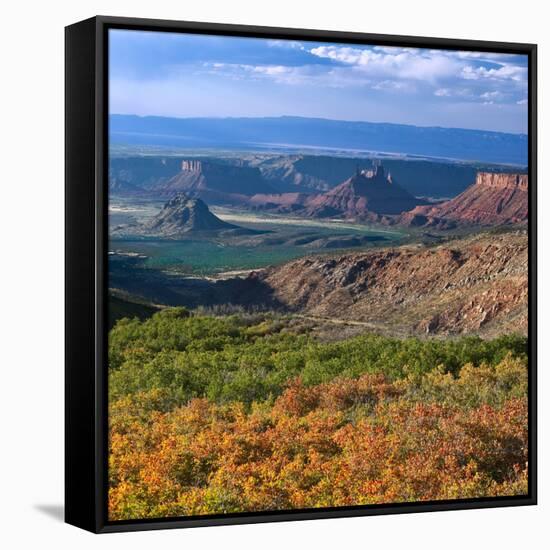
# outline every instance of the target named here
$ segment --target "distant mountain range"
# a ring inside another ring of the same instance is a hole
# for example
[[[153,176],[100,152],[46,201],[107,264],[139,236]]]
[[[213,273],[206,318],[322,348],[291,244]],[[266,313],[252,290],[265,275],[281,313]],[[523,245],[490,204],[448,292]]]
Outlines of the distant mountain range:
[[[394,154],[523,165],[527,164],[528,144],[527,135],[478,130],[435,127],[423,127],[398,124],[346,121],[288,116],[259,118],[176,118],[112,114],[109,118],[109,134],[111,144],[151,145],[190,148],[226,148],[260,150],[268,148],[310,148],[384,152]]]
[[[140,156],[112,156],[109,160],[109,190],[116,195],[145,195],[163,197],[175,192],[184,192],[190,196],[201,198],[211,204],[241,204],[245,195],[287,193],[314,194],[330,190],[343,182],[358,170],[371,170],[376,161],[372,159],[320,155],[245,153],[238,156],[204,156],[198,157],[148,155]],[[478,172],[510,172],[521,173],[521,169],[484,163],[464,163],[451,161],[417,160],[408,160],[397,158],[384,158],[384,167],[405,190],[417,197],[448,198],[456,196],[473,183]]]

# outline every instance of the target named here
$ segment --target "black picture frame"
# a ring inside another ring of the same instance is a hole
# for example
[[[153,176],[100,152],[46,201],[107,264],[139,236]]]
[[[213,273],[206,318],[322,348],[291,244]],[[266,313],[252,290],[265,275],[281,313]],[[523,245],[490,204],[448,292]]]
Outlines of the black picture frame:
[[[66,27],[66,120],[65,179],[66,183],[65,330],[65,519],[68,523],[96,533],[343,517],[532,505],[537,503],[537,280],[537,204],[536,193],[537,171],[537,45],[528,44],[280,28],[98,16]],[[114,28],[279,39],[294,39],[344,43],[524,54],[528,56],[528,94],[529,258],[529,379],[528,411],[529,417],[529,492],[527,496],[487,498],[285,511],[111,522],[107,520],[107,366],[106,354],[107,326],[106,318],[107,292],[106,256],[107,252],[108,111],[107,101],[108,30]]]

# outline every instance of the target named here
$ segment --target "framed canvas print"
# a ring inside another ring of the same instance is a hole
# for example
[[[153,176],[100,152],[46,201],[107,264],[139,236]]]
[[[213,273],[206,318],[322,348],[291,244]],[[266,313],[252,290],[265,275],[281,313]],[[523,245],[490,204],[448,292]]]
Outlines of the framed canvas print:
[[[96,532],[104,532],[536,504],[536,51],[535,45],[103,17],[95,17],[66,28],[66,522]]]

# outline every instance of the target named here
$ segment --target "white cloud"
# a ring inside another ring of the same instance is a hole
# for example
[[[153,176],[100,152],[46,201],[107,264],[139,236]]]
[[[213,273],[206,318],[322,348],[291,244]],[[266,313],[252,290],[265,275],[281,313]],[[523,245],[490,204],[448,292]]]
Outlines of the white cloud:
[[[372,89],[386,91],[412,91],[414,88],[408,83],[402,81],[392,80],[383,80],[379,81],[372,85]]]
[[[474,81],[492,80],[526,85],[527,67],[519,64],[517,57],[509,54],[440,50],[428,50],[409,48],[399,48],[380,46],[372,48],[365,48],[346,46],[324,45],[310,49],[310,53],[318,57],[332,60],[336,62],[352,66],[375,78],[399,80],[416,80],[436,84],[456,78]],[[440,85],[434,93],[441,96],[448,87]]]
[[[486,100],[495,101],[502,100],[505,96],[502,92],[498,91],[487,91],[489,92],[482,93],[480,96],[481,98]]]
[[[298,86],[302,85],[335,88],[355,87],[390,93],[424,94],[454,102],[521,105],[520,100],[525,97],[527,86],[527,69],[517,56],[479,52],[467,52],[378,46],[368,47],[326,44],[322,45],[308,45],[300,42],[271,40],[270,47],[299,49],[311,53],[311,61],[300,65],[229,63],[204,63],[200,71],[237,80],[255,80],[268,79],[277,84]]]
[[[263,74],[275,76],[280,75],[285,75],[293,73],[293,69],[286,66],[278,65],[269,65],[251,66],[243,65],[244,68],[253,72]]]
[[[486,52],[468,51],[454,51],[444,50],[447,55],[457,57],[461,59],[467,60],[469,59],[479,61],[484,61],[496,63],[501,64],[508,64],[512,63],[512,59],[514,58],[513,54],[499,53]]]
[[[521,99],[516,102],[517,105],[526,105],[528,102],[528,100],[526,99]]]
[[[229,63],[217,63],[205,63],[204,66],[207,72],[225,77],[227,76],[239,79],[245,77],[264,76],[262,75],[278,78],[284,78],[292,75],[296,76],[301,72],[299,67],[293,67],[282,65],[260,65]]]
[[[352,65],[370,76],[388,79],[433,82],[456,75],[461,70],[461,65],[457,60],[442,54],[437,51],[431,51],[409,48],[398,48],[380,47],[372,49],[343,46],[320,46],[311,49],[310,53],[319,57],[333,60],[343,64]]]
[[[390,46],[374,46],[372,49],[376,51],[380,51],[385,53],[394,55],[399,53],[410,52],[417,52],[421,51],[417,48],[409,48]]]
[[[269,47],[286,49],[305,50],[305,48],[301,42],[293,40],[268,40],[267,43]]]
[[[503,65],[497,68],[487,68],[483,66],[474,67],[469,64],[462,69],[461,75],[464,79],[471,80],[489,79],[494,80],[511,80],[517,82],[526,82],[527,72],[527,68],[514,65]]]
[[[434,91],[434,95],[438,97],[450,98],[454,98],[470,100],[476,97],[472,90],[468,88],[463,88],[456,85],[451,88],[439,88]]]
[[[314,65],[289,66],[285,65],[262,65],[227,63],[203,63],[203,70],[209,74],[220,76],[237,80],[254,79],[252,80],[269,79],[279,84],[294,85],[319,85],[338,88],[353,84],[366,84],[366,82],[358,81],[348,72],[342,73],[336,68],[327,68],[326,66]]]

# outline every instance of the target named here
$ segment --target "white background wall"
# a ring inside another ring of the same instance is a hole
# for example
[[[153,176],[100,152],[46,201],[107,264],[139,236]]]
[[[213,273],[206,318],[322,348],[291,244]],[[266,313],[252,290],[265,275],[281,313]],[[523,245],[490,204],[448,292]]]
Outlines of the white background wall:
[[[546,238],[550,238],[550,196],[546,179],[548,164],[544,153],[549,143],[549,111],[544,104],[550,88],[546,56],[550,41],[543,2],[539,0],[458,0],[451,2],[420,0],[309,2],[297,0],[199,0],[192,2],[161,0],[80,0],[72,3],[19,0],[3,3],[1,40],[0,193],[1,292],[0,311],[0,408],[0,544],[5,548],[169,548],[309,548],[508,549],[549,547],[544,515],[550,512],[547,469],[549,408],[545,398],[550,398],[548,369],[549,253]],[[63,498],[63,106],[64,26],[97,14],[265,25],[539,43],[539,117],[540,305],[539,329],[540,339],[540,506],[532,507],[316,521],[95,536],[61,523]]]

